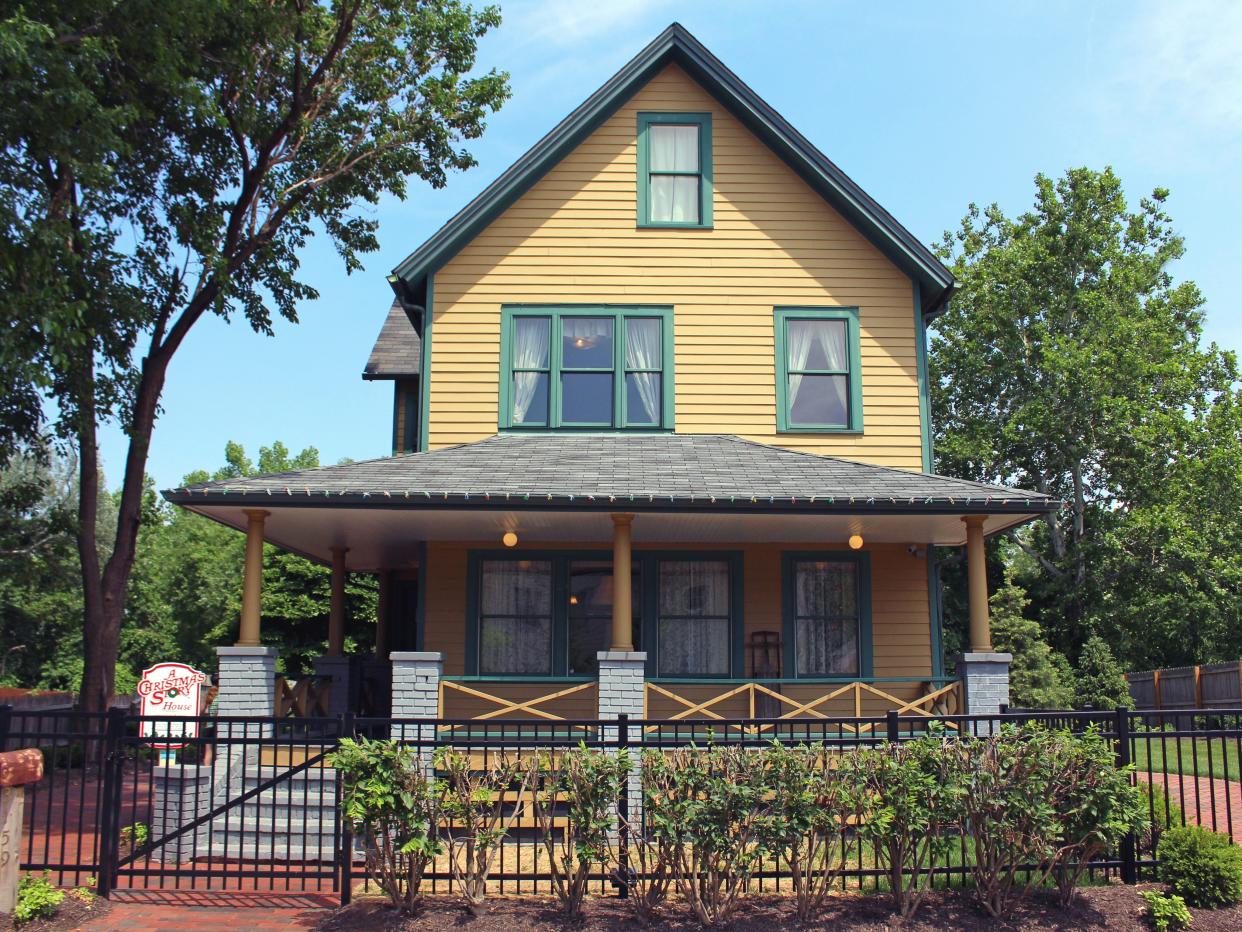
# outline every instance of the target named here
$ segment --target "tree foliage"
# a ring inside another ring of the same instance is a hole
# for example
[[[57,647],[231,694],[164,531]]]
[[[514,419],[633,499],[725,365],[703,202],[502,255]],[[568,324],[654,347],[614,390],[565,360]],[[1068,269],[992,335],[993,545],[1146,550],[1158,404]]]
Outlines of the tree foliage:
[[[1165,207],[1169,192],[1158,188],[1131,210],[1115,173],[1079,168],[1056,180],[1038,175],[1033,208],[1015,217],[973,205],[957,230],[944,236],[940,252],[952,265],[960,287],[951,309],[936,324],[929,355],[939,472],[1037,489],[1065,502],[1062,508],[1012,538],[1028,557],[1031,572],[1016,579],[1026,588],[1049,641],[1074,659],[1092,632],[1106,633],[1136,657],[1154,625],[1154,643],[1171,648],[1192,624],[1198,624],[1197,649],[1206,656],[1237,650],[1237,584],[1242,565],[1238,544],[1237,479],[1242,472],[1235,357],[1202,341],[1202,297],[1193,283],[1176,280],[1172,266],[1185,250]]]
[[[995,649],[1012,655],[1009,690],[1010,704],[1016,708],[1041,709],[1064,709],[1069,707],[1073,698],[1072,676],[1067,659],[1048,645],[1038,622],[1023,616],[1029,601],[1022,589],[1010,581],[990,596],[992,642]]]
[[[144,505],[144,469],[169,363],[203,315],[242,316],[253,329],[270,334],[276,316],[296,321],[298,304],[317,295],[300,275],[298,253],[314,234],[327,235],[349,272],[361,267],[360,256],[376,249],[376,220],[354,209],[388,194],[405,197],[411,177],[441,187],[448,172],[474,164],[461,142],[479,137],[486,118],[509,94],[504,74],[473,75],[478,39],[500,21],[496,8],[473,9],[457,0],[184,0],[50,0],[0,5],[0,225],[0,286],[6,294],[0,368],[0,455],[37,443],[46,429],[77,453],[79,465],[78,547],[83,586],[85,666],[81,696],[85,709],[101,709],[113,691],[113,671]],[[115,536],[105,552],[95,542],[101,502],[97,440],[98,425],[114,419],[131,439],[120,482]]]

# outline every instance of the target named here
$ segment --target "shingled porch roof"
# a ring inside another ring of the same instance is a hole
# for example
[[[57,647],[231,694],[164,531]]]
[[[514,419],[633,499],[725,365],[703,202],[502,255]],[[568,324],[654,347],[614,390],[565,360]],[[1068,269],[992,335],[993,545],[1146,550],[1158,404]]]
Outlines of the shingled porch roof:
[[[758,539],[808,541],[838,540],[859,531],[872,540],[954,544],[964,539],[960,515],[986,515],[985,533],[996,533],[1059,507],[1057,501],[1039,493],[785,450],[729,435],[503,434],[455,447],[314,469],[205,483],[163,492],[166,499],[234,527],[245,527],[244,509],[263,508],[270,512],[268,540],[320,560],[330,546],[355,545],[350,538],[406,540],[495,539],[506,529],[521,529],[532,539],[589,540],[607,537],[609,511],[649,515],[635,523],[636,540]]]

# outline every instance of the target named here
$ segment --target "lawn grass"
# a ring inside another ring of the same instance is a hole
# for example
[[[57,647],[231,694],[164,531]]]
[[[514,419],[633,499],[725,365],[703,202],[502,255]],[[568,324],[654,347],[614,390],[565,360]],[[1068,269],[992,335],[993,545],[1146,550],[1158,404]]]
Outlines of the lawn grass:
[[[1237,781],[1242,778],[1242,769],[1239,762],[1239,749],[1237,740],[1205,739],[1188,737],[1174,738],[1159,737],[1151,740],[1139,739],[1135,741],[1134,752],[1136,769],[1141,772],[1180,774],[1188,776],[1213,777]]]

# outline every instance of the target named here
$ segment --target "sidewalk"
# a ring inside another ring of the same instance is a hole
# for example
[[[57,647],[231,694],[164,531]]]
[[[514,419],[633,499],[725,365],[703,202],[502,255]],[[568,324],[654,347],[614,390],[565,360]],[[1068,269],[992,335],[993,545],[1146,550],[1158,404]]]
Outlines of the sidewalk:
[[[329,915],[327,910],[338,905],[335,898],[300,895],[283,898],[267,893],[257,896],[239,892],[220,893],[152,890],[118,892],[114,894],[108,914],[86,922],[82,928],[91,932],[154,930],[161,929],[191,929],[195,932],[271,932],[312,929]]]

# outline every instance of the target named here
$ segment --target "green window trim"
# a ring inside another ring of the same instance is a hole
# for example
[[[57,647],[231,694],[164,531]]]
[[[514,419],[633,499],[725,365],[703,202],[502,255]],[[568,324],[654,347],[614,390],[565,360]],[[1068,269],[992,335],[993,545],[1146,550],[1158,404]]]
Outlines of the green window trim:
[[[830,550],[826,551],[786,551],[782,553],[782,634],[784,657],[784,678],[791,679],[800,678],[797,673],[796,612],[796,595],[794,589],[794,564],[804,561],[854,563],[858,569],[857,577],[859,673],[857,678],[873,677],[873,639],[870,553],[864,552]],[[809,676],[805,679],[822,679],[822,676]]]
[[[777,414],[777,431],[781,433],[828,433],[859,434],[863,433],[863,402],[862,393],[859,312],[858,307],[775,307],[774,312]],[[793,422],[790,415],[790,402],[788,388],[790,374],[787,351],[787,334],[789,322],[797,320],[843,320],[846,324],[846,347],[848,358],[846,370],[805,370],[806,374],[846,375],[848,388],[848,424],[803,424]]]
[[[483,562],[492,560],[531,561],[550,561],[553,565],[553,652],[551,677],[534,675],[508,678],[515,680],[539,680],[565,678],[568,665],[568,603],[566,590],[569,564],[576,561],[612,561],[612,550],[508,550],[485,549],[468,551],[465,632],[465,670],[467,676],[479,676],[480,603],[481,567]],[[661,561],[715,560],[728,563],[730,576],[730,672],[718,677],[703,677],[704,681],[726,680],[744,674],[743,552],[734,550],[634,550],[631,564],[639,571],[639,628],[646,643],[635,647],[647,652],[646,673],[648,679],[655,679],[658,668],[658,609],[657,568]]]
[[[637,127],[637,227],[645,228],[711,229],[713,225],[712,116],[710,112],[639,112]],[[656,221],[649,218],[650,180],[652,174],[688,175],[696,173],[682,172],[651,172],[650,163],[649,128],[653,125],[696,125],[699,130],[699,194],[700,218],[698,222],[680,221]]]
[[[498,427],[506,431],[617,431],[659,433],[673,431],[675,391],[674,384],[673,310],[671,306],[624,305],[504,305],[502,309]],[[607,369],[565,369],[562,365],[562,344],[559,336],[562,318],[599,318],[613,320],[613,365]],[[613,416],[611,422],[588,423],[578,422],[566,423],[562,416],[562,375],[566,372],[604,372],[613,374]],[[544,423],[515,423],[513,419],[513,390],[514,372],[537,371],[548,375],[548,417]],[[627,366],[625,322],[627,318],[643,318],[659,320],[661,324],[661,369],[639,369]],[[545,317],[549,322],[549,356],[547,366],[534,370],[513,367],[516,320]],[[626,375],[631,373],[660,371],[662,397],[659,423],[630,423]]]

